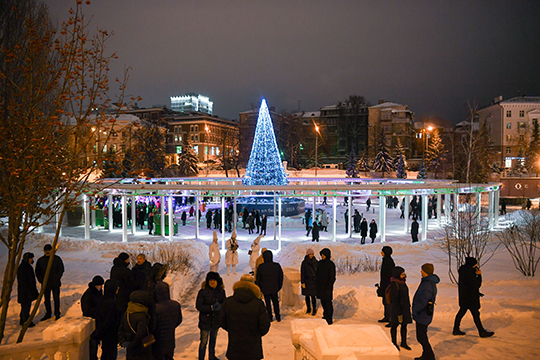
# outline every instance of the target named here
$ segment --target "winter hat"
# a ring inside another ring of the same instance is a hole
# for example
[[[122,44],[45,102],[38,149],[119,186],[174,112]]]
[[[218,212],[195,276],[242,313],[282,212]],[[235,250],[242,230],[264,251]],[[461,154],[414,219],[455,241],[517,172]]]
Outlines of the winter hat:
[[[123,252],[118,255],[118,257],[119,259],[125,262],[125,261],[129,259],[129,254],[128,254],[124,252]]]
[[[44,247],[44,251],[48,251],[52,250],[52,245],[50,244],[46,244]]]
[[[383,246],[382,251],[385,255],[386,256],[390,256],[393,252],[392,248],[389,246]]]
[[[423,270],[426,274],[431,275],[434,273],[434,265],[430,263],[426,263],[421,266],[422,272]]]
[[[243,274],[240,279],[240,281],[244,281],[254,283],[254,277],[249,274]]]
[[[392,277],[396,279],[399,279],[401,275],[401,274],[405,272],[405,269],[399,266],[396,266],[393,271],[392,273]]]
[[[330,260],[331,256],[331,253],[330,249],[326,248],[324,248],[320,251],[320,255],[324,255],[326,259]]]
[[[214,229],[213,234],[213,242],[216,243],[218,242],[218,236],[216,231]]]
[[[472,267],[473,266],[477,265],[478,263],[477,259],[473,257],[466,257],[465,260],[465,264]]]
[[[33,259],[34,258],[34,254],[30,252],[25,252],[27,253],[24,253],[23,257],[23,261],[28,262],[29,259]]]
[[[207,284],[210,280],[214,280],[218,282],[218,285],[221,281],[222,283],[222,280],[219,274],[219,273],[211,271],[207,273],[206,280]]]
[[[309,247],[306,251],[306,255],[314,255],[314,250],[310,248]]]
[[[103,285],[104,283],[104,278],[98,275],[94,277],[92,281],[92,284],[95,286]]]

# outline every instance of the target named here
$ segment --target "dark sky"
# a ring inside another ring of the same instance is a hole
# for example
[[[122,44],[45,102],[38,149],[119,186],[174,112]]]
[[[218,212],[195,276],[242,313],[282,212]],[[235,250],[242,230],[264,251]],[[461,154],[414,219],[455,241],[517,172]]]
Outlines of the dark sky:
[[[286,1],[170,0],[93,0],[91,6],[84,6],[85,14],[93,16],[92,25],[115,33],[107,48],[117,53],[119,60],[112,70],[113,76],[120,75],[125,64],[132,67],[128,91],[143,98],[139,106],[149,107],[156,104],[170,105],[169,97],[193,91],[209,96],[214,103],[214,114],[231,119],[238,118],[238,113],[259,105],[262,96],[279,111],[317,110],[322,106],[334,104],[350,95],[362,95],[374,105],[380,99],[409,105],[418,120],[421,116],[438,116],[455,123],[465,118],[467,100],[486,105],[496,96],[540,95],[540,1],[510,0],[426,0]],[[59,21],[65,19],[73,0],[47,0],[53,17]]]

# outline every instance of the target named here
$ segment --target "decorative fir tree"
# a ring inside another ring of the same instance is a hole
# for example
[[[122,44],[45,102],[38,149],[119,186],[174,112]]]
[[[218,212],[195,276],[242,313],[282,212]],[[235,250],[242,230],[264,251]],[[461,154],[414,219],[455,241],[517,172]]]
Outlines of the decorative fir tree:
[[[522,159],[523,159],[523,150],[521,147],[518,154],[518,158],[513,161],[512,167],[510,171],[511,176],[521,177],[522,176],[526,173],[526,169]]]
[[[122,166],[117,154],[109,147],[103,161],[103,166],[101,176],[103,178],[121,178],[119,177],[125,178]]]
[[[393,169],[392,159],[389,153],[387,144],[386,143],[386,137],[383,130],[381,130],[381,134],[379,138],[378,149],[377,147],[378,152],[374,161],[373,166],[374,170],[381,172],[381,176],[384,177],[385,173],[392,171]]]
[[[138,171],[142,171],[149,177],[157,177],[161,176],[166,166],[165,149],[165,129],[157,125],[147,122],[143,122],[141,127],[133,135],[134,140],[133,153],[135,162],[135,166]]]
[[[424,163],[424,161],[423,160],[421,166],[417,175],[417,179],[426,179],[428,178],[426,170]]]
[[[185,137],[183,143],[181,152],[179,156],[178,163],[178,170],[181,176],[193,176],[199,174],[198,163],[198,158],[187,137]]]
[[[445,154],[444,145],[438,131],[435,129],[432,133],[430,138],[431,140],[429,144],[427,153],[426,154],[426,161],[427,169],[435,173],[436,174],[442,170],[444,163],[445,158]]]
[[[533,131],[531,135],[531,139],[525,155],[525,166],[530,173],[538,173],[540,167],[538,163],[539,158],[540,146],[540,138],[538,120],[533,125]]]
[[[400,155],[403,155],[405,163],[405,169],[407,165],[405,154],[405,151],[403,146],[399,138],[397,138],[397,141],[394,149],[393,156],[393,165],[394,169],[397,169],[398,163],[400,159]]]
[[[357,163],[356,159],[356,155],[353,148],[351,148],[351,151],[349,159],[347,166],[347,170],[346,171],[347,177],[354,178],[358,177]]]
[[[357,167],[358,171],[362,171],[364,172],[366,177],[367,177],[367,173],[370,169],[370,165],[368,157],[368,152],[366,148],[362,154],[361,158],[359,159],[357,163]]]
[[[260,108],[251,153],[245,175],[243,181],[243,185],[286,185],[288,182],[278,149],[272,123],[266,102],[263,98]]]
[[[396,167],[396,177],[399,178],[403,179],[407,178],[406,165],[405,156],[402,154],[400,154],[398,158],[397,164]]]

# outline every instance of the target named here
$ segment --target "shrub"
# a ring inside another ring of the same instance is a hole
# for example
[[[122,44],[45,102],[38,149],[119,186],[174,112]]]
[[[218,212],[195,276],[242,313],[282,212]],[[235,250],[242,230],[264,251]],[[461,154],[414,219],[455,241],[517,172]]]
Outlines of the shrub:
[[[362,257],[347,257],[339,258],[334,261],[336,266],[336,272],[341,275],[348,274],[355,274],[361,272],[379,272],[381,264],[379,262],[379,258],[363,254],[365,255]]]

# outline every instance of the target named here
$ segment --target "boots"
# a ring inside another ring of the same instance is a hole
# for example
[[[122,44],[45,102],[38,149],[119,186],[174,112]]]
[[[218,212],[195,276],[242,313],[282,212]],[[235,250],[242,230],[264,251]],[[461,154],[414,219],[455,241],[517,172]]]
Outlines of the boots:
[[[490,331],[488,331],[484,329],[485,330],[483,330],[479,332],[479,336],[482,338],[485,338],[490,337],[494,335],[494,332]]]
[[[400,347],[405,349],[407,350],[411,350],[411,347],[407,345],[409,344],[406,343],[406,341],[402,341]]]
[[[455,336],[461,336],[466,335],[466,333],[462,331],[458,328],[454,328],[452,334]]]

